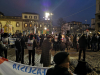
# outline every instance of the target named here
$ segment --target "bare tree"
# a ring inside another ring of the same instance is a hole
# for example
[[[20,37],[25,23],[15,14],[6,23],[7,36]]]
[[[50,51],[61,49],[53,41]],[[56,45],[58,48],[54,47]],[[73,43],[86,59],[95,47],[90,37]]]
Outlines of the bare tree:
[[[57,23],[60,27],[60,33],[61,31],[61,27],[67,22],[62,19],[64,18],[59,18],[57,21]]]

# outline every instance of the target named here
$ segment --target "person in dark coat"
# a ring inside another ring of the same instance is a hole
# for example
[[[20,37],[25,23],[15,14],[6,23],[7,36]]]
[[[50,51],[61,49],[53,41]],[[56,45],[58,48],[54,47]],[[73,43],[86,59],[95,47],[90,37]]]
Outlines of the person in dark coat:
[[[5,47],[4,46],[1,40],[0,41],[0,56],[3,57],[3,52]]]
[[[60,50],[63,51],[65,51],[66,46],[64,40],[63,42],[63,38],[60,45]]]
[[[4,52],[5,57],[7,60],[7,55],[8,43],[8,33],[4,33],[2,40],[3,43],[5,47]]]
[[[97,49],[97,45],[96,47],[97,41],[97,37],[94,35],[96,34],[94,34],[91,41],[92,45],[92,47],[93,51]]]
[[[70,72],[72,71],[68,71],[69,67],[69,53],[65,52],[61,52],[57,53],[54,57],[54,59],[53,59],[56,65],[52,68],[48,69],[46,75],[74,75]]]
[[[90,45],[91,39],[89,34],[87,40],[88,45],[88,49],[90,49]]]
[[[98,42],[98,52],[100,49],[100,37],[99,35]]]
[[[51,62],[51,50],[53,47],[53,45],[51,41],[50,40],[51,37],[48,35],[46,40],[44,40],[41,47],[42,49],[42,51],[40,63],[43,63],[43,67],[47,67],[50,66]]]
[[[22,34],[21,41],[21,55],[22,53],[21,58],[21,63],[24,64],[24,50],[25,44],[25,40]]]
[[[62,39],[61,33],[59,33],[58,40],[59,44],[61,41],[61,37]]]
[[[81,58],[81,54],[83,50],[83,61],[85,61],[85,53],[87,45],[87,40],[84,34],[80,37],[80,38],[78,42],[79,42],[79,49],[80,47],[79,56],[79,61]]]
[[[77,36],[76,34],[73,39],[73,46],[75,50],[77,46],[77,40],[76,42]]]
[[[16,50],[16,61],[15,62],[21,61],[21,45],[20,38],[16,38],[15,44]]]

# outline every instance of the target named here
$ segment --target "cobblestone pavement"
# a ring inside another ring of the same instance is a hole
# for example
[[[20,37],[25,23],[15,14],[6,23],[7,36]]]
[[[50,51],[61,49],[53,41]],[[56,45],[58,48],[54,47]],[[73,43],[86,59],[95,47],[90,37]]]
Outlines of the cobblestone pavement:
[[[94,70],[93,73],[87,75],[96,75],[98,74],[94,71],[97,71],[97,69],[100,65],[100,51],[96,52],[94,52],[90,50],[86,50],[86,62],[88,62],[89,66]],[[75,49],[71,48],[72,49],[68,50],[69,54],[70,54],[70,59],[72,64],[73,62],[73,66],[76,67],[78,62],[78,58],[79,52],[78,53]],[[39,49],[36,50],[35,59],[35,66],[37,66],[44,67],[42,66],[44,65],[40,64],[41,50]],[[15,55],[15,49],[14,48],[10,48],[8,51],[8,59],[14,61],[15,61],[16,56]],[[24,51],[24,62],[27,66],[28,64],[28,51],[26,48]],[[51,63],[53,60],[53,56],[55,55],[55,51],[53,49],[51,52],[52,56],[51,54]],[[81,56],[81,60],[82,58],[84,56]],[[66,51],[67,53],[67,50],[65,50]],[[59,52],[58,50],[57,52]],[[20,63],[20,62],[19,61],[19,63]],[[51,67],[52,67],[52,66],[51,65]]]

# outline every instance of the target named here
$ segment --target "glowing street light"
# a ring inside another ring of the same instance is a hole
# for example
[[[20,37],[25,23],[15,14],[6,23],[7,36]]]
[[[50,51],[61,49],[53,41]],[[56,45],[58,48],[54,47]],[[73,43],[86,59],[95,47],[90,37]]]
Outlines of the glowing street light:
[[[48,28],[45,27],[44,29],[46,30]]]
[[[45,16],[47,19],[50,15],[51,14],[46,12],[45,15]]]

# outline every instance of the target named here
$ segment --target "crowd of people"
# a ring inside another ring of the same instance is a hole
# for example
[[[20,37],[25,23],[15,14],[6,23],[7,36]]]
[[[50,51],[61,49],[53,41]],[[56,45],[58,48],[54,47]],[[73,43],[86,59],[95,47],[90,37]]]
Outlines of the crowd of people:
[[[43,63],[43,67],[47,67],[50,66],[51,62],[51,50],[55,50],[55,56],[57,53],[57,51],[65,52],[66,48],[67,49],[67,53],[71,49],[69,48],[73,48],[77,50],[75,51],[79,51],[79,59],[78,59],[80,62],[81,58],[81,54],[83,50],[83,60],[81,61],[85,61],[85,53],[86,49],[91,49],[93,51],[99,51],[100,47],[100,38],[99,36],[94,34],[93,36],[88,35],[87,37],[85,34],[81,35],[63,35],[60,33],[55,35],[43,34],[39,36],[40,35],[32,34],[27,35],[29,36],[24,36],[24,35],[20,33],[21,34],[16,34],[12,35],[12,38],[16,38],[15,45],[16,58],[16,62],[22,61],[21,62],[23,65],[24,63],[24,49],[26,48],[28,49],[29,61],[29,65],[30,65],[34,66],[35,64],[34,59],[35,61],[35,53],[36,49],[41,49],[42,51],[41,56],[40,63]],[[9,46],[9,41],[8,34],[4,34],[2,38],[2,40],[0,40],[0,56],[4,57],[5,58],[7,58],[7,50]],[[56,56],[56,60],[54,55],[54,60],[55,64],[58,64],[58,62],[55,62],[59,60],[60,63],[60,58],[58,55],[59,59],[58,60]],[[68,58],[67,61],[63,60],[62,63],[64,64],[68,64],[69,60]],[[59,66],[55,66],[55,68],[60,68]],[[66,57],[69,55],[65,53]],[[58,65],[62,66],[64,65],[60,64]],[[32,57],[32,63],[31,60],[31,55]],[[3,55],[4,52],[4,56]],[[63,56],[62,54],[61,56]],[[62,58],[61,59],[62,61]],[[68,65],[67,66],[68,68]]]

